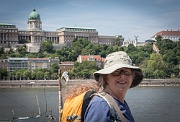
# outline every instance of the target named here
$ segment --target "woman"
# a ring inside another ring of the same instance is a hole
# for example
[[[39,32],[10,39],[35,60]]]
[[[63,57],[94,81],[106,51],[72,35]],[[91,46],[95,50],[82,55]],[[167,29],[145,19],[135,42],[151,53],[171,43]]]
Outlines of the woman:
[[[123,114],[124,118],[125,118],[126,122],[134,122],[134,119],[128,106],[128,105],[124,99],[127,91],[130,88],[137,86],[142,81],[143,77],[143,76],[142,72],[140,68],[135,66],[132,66],[132,62],[127,53],[126,53],[122,51],[118,51],[120,52],[115,52],[108,55],[105,60],[104,64],[104,68],[94,73],[95,80],[96,80],[99,85],[99,92],[104,92],[108,94],[113,97],[119,108]],[[115,111],[115,116],[111,114],[110,108],[108,104],[103,98],[98,96],[94,96],[89,104],[84,117],[85,118],[84,122],[110,122],[115,121],[120,122],[122,121],[118,115]]]

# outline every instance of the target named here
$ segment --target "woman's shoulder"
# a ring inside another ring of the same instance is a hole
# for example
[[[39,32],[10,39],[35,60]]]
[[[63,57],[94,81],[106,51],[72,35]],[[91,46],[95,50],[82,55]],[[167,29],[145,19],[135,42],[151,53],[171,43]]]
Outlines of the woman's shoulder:
[[[97,106],[95,105],[100,106],[98,105],[105,107],[109,106],[108,105],[108,104],[102,97],[95,95],[94,95],[90,102],[90,105]]]

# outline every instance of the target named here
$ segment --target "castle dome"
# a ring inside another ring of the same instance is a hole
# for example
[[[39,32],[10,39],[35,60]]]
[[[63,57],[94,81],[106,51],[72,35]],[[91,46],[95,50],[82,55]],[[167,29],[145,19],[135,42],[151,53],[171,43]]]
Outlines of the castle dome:
[[[42,21],[40,19],[40,15],[34,8],[33,10],[29,15],[28,21],[29,20],[37,20]]]

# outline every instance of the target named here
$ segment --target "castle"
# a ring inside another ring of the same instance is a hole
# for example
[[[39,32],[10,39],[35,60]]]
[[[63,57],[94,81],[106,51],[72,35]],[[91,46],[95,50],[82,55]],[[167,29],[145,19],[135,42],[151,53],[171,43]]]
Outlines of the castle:
[[[83,38],[88,40],[92,43],[96,44],[100,44],[113,45],[116,38],[118,38],[122,45],[124,39],[121,35],[111,36],[102,36],[98,35],[98,31],[97,30],[93,28],[75,27],[62,27],[60,28],[55,31],[48,31],[42,30],[42,22],[40,16],[40,14],[35,10],[37,9],[33,9],[33,10],[29,15],[27,23],[28,28],[26,29],[28,30],[19,30],[14,24],[0,23],[0,42],[1,46],[6,47],[11,47],[15,45],[19,44],[20,41],[26,41],[30,42],[26,44],[28,53],[29,52],[38,52],[40,49],[40,43],[46,40],[50,40],[53,44],[60,45],[70,45],[74,38]]]

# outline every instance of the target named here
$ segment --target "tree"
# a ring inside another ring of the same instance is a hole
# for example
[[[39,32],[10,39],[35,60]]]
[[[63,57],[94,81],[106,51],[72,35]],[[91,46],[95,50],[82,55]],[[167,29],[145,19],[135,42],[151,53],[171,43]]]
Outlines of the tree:
[[[41,42],[40,47],[40,51],[43,52],[52,53],[53,51],[53,46],[51,41],[50,40],[46,40],[43,42]]]
[[[172,50],[168,50],[170,51],[166,51],[168,52],[163,55],[163,60],[167,62],[165,63],[176,65],[178,64],[178,61],[176,57],[176,53]]]
[[[137,47],[138,51],[142,52],[146,52],[148,55],[152,53],[153,53],[153,49],[152,46],[153,48],[153,43],[150,42],[148,43],[144,46]]]
[[[154,56],[154,52],[152,48],[153,43],[149,42],[144,46],[140,46],[136,47],[132,44],[131,44],[127,47],[118,46],[118,41],[117,39],[114,46],[104,45],[102,45],[90,43],[90,41],[85,39],[77,39],[79,38],[74,39],[71,45],[67,46],[63,46],[57,50],[56,51],[52,50],[52,44],[49,40],[45,40],[41,45],[41,52],[37,53],[30,53],[26,52],[26,45],[21,46],[23,45],[17,47],[17,52],[13,52],[12,48],[8,53],[8,51],[4,52],[4,48],[0,48],[0,58],[3,59],[7,59],[7,57],[20,57],[37,58],[54,57],[58,57],[60,61],[76,61],[78,56],[81,55],[99,55],[103,58],[105,58],[108,54],[113,52],[116,51],[124,51],[128,53],[132,60],[133,64],[141,67],[146,78],[147,77],[155,78],[164,76],[164,71],[166,75],[166,77],[179,77],[180,51],[180,41],[176,42],[174,42],[168,39],[162,39],[162,37],[157,35],[156,39],[156,43],[158,47],[160,50],[160,55]],[[78,64],[78,66],[73,69],[73,77],[84,77],[89,76],[91,68],[87,67],[86,68],[88,69],[85,69]],[[51,69],[45,70],[46,69],[40,70],[45,76],[44,72],[50,72],[51,75],[50,78],[54,78],[57,76],[56,74],[58,70],[58,65],[54,65]],[[17,73],[8,72],[10,78],[12,79],[16,78],[17,79],[24,78],[28,78],[28,74],[24,73],[28,71],[24,71],[21,75]],[[29,75],[31,79],[37,79],[37,71],[39,70],[35,70]],[[162,66],[163,64],[163,68],[158,69],[160,68],[157,66]],[[78,72],[81,71],[83,72]]]
[[[0,47],[0,55],[4,53],[4,47]]]
[[[100,69],[96,66],[95,62],[91,61],[83,61],[82,63],[76,62],[74,63],[74,67],[71,73],[71,75],[75,78],[90,78],[93,73],[94,72],[98,69]]]
[[[58,72],[59,66],[57,63],[53,63],[51,66],[51,72],[54,73]]]
[[[12,77],[12,80],[14,80],[16,75],[16,71],[13,71],[11,72],[10,73]]]
[[[44,79],[50,79],[51,75],[50,76],[50,72],[46,71],[44,74]]]
[[[13,49],[11,47],[10,50],[7,52],[10,54],[14,53]]]
[[[17,49],[18,53],[22,56],[20,57],[24,57],[26,53],[26,45],[21,46],[20,44]]]
[[[164,79],[166,72],[165,74],[166,66],[163,60],[162,61],[162,56],[158,54],[153,53],[150,55],[150,59],[148,60],[147,69],[147,70],[149,74],[152,78],[157,78],[157,76],[161,76],[161,79],[163,77]]]
[[[114,42],[114,46],[117,45],[115,46],[120,46],[120,38],[118,36],[117,38],[115,38]]]
[[[52,74],[51,75],[51,79],[58,79],[58,73],[54,73]]]
[[[137,51],[136,47],[132,44],[130,44],[128,45],[128,49],[127,53],[134,52],[132,51]]]
[[[24,69],[23,76],[24,78],[29,80],[30,78],[31,80],[31,72],[30,71],[26,69],[25,71]]]
[[[44,79],[44,75],[42,71],[38,70],[36,76],[37,79],[39,80]]]
[[[161,42],[162,40],[162,36],[159,35],[154,39],[158,41],[156,42]]]
[[[15,72],[16,72],[15,76],[16,80],[19,79],[20,81],[20,71],[16,70]]]
[[[3,68],[0,68],[0,80],[5,79],[7,79],[7,70]]]
[[[113,46],[108,46],[106,51],[108,55],[109,54],[113,52]]]
[[[34,70],[31,74],[31,79],[34,80],[36,79],[36,75],[37,75],[35,71]]]

